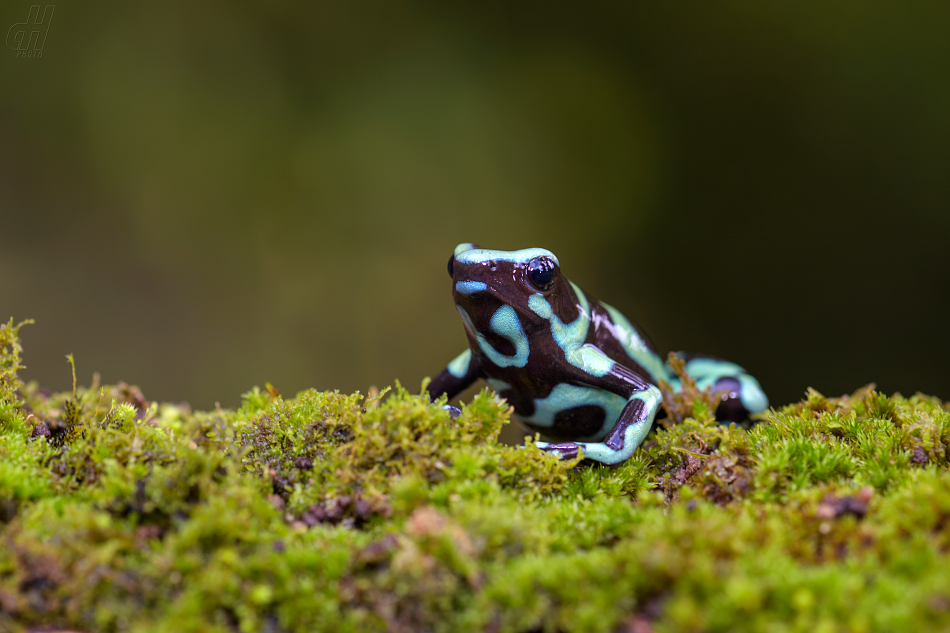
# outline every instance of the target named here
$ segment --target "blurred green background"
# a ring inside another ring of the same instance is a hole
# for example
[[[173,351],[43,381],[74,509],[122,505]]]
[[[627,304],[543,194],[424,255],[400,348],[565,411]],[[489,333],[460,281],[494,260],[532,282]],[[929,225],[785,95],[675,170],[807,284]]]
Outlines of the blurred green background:
[[[950,399],[947,250],[950,227],[950,4],[943,2],[633,2],[602,0],[581,5],[492,1],[443,3],[370,0],[201,3],[57,3],[41,59],[20,59],[7,47],[0,52],[0,318],[36,318],[25,331],[27,376],[59,390],[71,383],[64,354],[74,352],[82,380],[99,370],[104,380],[138,383],[149,398],[233,407],[248,387],[268,381],[287,394],[308,387],[356,390],[400,380],[413,388],[462,350],[465,336],[452,304],[445,263],[458,241],[505,249],[542,245],[557,253],[567,276],[643,325],[661,348],[708,352],[738,362],[757,375],[775,404],[797,399],[808,385],[834,396],[874,380],[886,392],[923,390]],[[26,18],[31,3],[11,0],[0,11],[2,31]]]

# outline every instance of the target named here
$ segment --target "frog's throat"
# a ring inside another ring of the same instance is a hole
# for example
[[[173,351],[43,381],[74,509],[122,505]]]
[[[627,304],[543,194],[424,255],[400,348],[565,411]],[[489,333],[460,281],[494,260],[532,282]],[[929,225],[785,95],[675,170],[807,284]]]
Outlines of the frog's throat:
[[[588,300],[582,290],[572,282],[569,282],[574,290],[579,302],[577,319],[566,325],[554,311],[547,299],[540,292],[529,296],[529,307],[535,314],[549,321],[552,337],[563,352],[567,361],[591,375],[599,377],[605,375],[613,368],[614,362],[595,347],[585,345],[590,325],[590,309]]]
[[[516,350],[512,357],[498,352],[476,328],[467,312],[461,306],[455,305],[467,330],[473,333],[476,337],[479,347],[492,363],[499,367],[523,367],[527,365],[530,348],[529,341],[515,310],[510,305],[503,305],[491,317],[489,327],[495,333],[511,342]]]

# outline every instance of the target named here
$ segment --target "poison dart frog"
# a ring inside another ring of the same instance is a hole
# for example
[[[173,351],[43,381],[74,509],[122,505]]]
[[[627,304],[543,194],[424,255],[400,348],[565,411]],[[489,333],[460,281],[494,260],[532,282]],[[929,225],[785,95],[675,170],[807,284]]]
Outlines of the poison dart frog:
[[[657,386],[662,379],[678,390],[681,383],[647,336],[614,307],[596,300],[562,275],[558,258],[550,251],[536,247],[513,251],[481,249],[469,243],[458,245],[448,263],[455,305],[463,322],[469,346],[427,385],[428,392],[433,401],[444,394],[450,399],[481,377],[514,407],[515,414],[544,440],[534,444],[565,459],[574,458],[582,448],[583,457],[613,466],[629,459],[648,434],[663,399]],[[711,357],[680,352],[687,374],[696,380],[698,388],[710,387],[724,394],[715,414],[719,421],[739,421],[767,408],[768,402],[758,382],[738,365]]]

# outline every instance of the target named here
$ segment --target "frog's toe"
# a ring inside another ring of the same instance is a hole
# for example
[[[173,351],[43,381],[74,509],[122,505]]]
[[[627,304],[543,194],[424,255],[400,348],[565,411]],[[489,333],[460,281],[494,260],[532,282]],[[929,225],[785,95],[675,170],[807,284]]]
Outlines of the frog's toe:
[[[768,406],[768,401],[757,381],[747,374],[741,374],[737,376],[729,376],[721,378],[712,386],[712,391],[721,393],[721,400],[716,411],[716,419],[721,422],[743,422],[749,419],[750,414],[763,412]]]
[[[719,403],[716,410],[715,415],[718,422],[734,422],[739,423],[748,419],[749,412],[743,404],[741,397],[741,385],[737,379],[733,377],[725,377],[718,380],[712,387],[713,392],[721,394]]]
[[[449,405],[445,405],[441,408],[449,412],[450,418],[455,419],[461,415],[461,411],[459,408]]]
[[[574,442],[568,442],[552,443],[536,441],[535,446],[545,451],[553,453],[563,460],[573,459],[577,457],[579,450],[579,445]]]

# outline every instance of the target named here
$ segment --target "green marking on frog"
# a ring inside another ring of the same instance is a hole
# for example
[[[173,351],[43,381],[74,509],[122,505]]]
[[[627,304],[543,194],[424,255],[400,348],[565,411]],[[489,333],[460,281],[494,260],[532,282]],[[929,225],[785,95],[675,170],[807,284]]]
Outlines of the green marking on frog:
[[[528,340],[514,309],[507,305],[499,308],[493,315],[490,321],[490,330],[511,342],[515,347],[515,355],[509,356],[501,353],[494,348],[483,334],[476,329],[470,317],[461,306],[456,306],[467,328],[476,335],[480,350],[498,367],[523,367],[527,364],[530,348]]]
[[[484,282],[468,281],[458,281],[455,286],[456,291],[463,294],[471,294],[487,290],[487,286]]]
[[[448,364],[447,369],[454,376],[460,378],[464,376],[468,371],[472,355],[470,349],[466,349]]]
[[[539,293],[529,296],[529,307],[537,315],[549,321],[552,336],[563,352],[568,362],[594,376],[600,377],[608,373],[615,363],[599,350],[584,344],[590,325],[589,303],[586,296],[580,288],[571,283],[579,302],[578,316],[570,324],[565,324],[554,312],[549,302]]]
[[[506,262],[524,264],[537,257],[548,257],[559,263],[555,255],[548,250],[539,248],[532,248],[515,251],[506,251],[474,248],[470,248],[455,253],[455,261],[465,264],[470,264],[492,262]]]

